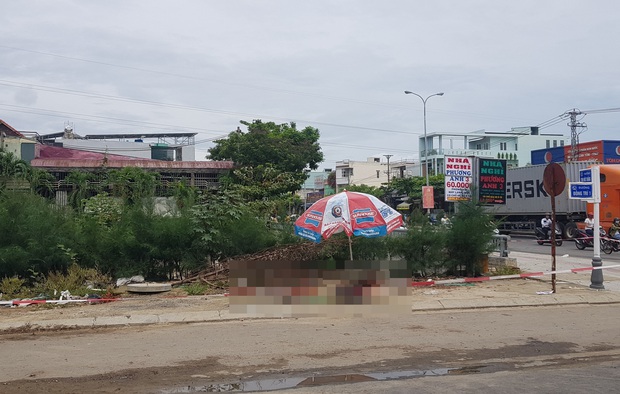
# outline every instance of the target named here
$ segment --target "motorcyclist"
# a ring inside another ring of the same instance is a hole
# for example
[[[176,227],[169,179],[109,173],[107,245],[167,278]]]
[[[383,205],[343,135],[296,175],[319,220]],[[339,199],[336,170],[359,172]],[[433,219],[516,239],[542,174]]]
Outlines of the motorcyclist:
[[[584,220],[585,227],[585,231],[588,236],[593,237],[594,221],[593,217],[593,213],[589,212],[591,213],[588,213],[588,217]]]
[[[550,214],[546,213],[545,217],[541,219],[541,228],[545,236],[545,238],[549,238],[549,233],[551,229],[551,226],[552,222],[550,218]]]
[[[620,218],[616,217],[613,221],[609,229],[609,236],[617,240],[620,240]]]

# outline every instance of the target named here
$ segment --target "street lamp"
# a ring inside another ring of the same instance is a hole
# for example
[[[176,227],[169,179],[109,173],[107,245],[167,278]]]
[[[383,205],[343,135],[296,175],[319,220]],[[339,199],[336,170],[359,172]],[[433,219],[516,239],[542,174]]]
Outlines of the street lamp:
[[[385,158],[386,156],[387,162],[387,185],[389,189],[390,183],[390,158],[394,155],[389,154],[384,155]]]
[[[442,96],[445,94],[442,92],[433,94],[425,98],[416,93],[409,91],[404,91],[405,94],[412,94],[418,97],[422,100],[423,104],[424,114],[424,161],[426,177],[426,186],[429,186],[429,179],[427,159],[428,158],[427,149],[428,151],[427,142],[426,116],[426,103],[429,98],[435,96]]]

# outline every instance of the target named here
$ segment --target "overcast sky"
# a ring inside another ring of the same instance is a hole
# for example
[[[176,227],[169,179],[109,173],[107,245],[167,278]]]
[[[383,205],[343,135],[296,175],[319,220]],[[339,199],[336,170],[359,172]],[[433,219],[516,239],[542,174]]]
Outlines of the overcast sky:
[[[574,107],[584,111],[620,107],[620,3],[614,0],[571,1],[417,0],[176,0],[105,0],[2,1],[0,16],[0,117],[18,130],[47,134],[62,131],[66,122],[71,122],[77,134],[181,132],[197,132],[197,159],[203,159],[212,139],[223,136],[240,126],[239,120],[259,119],[281,123],[295,121],[300,128],[310,125],[320,130],[325,161],[319,168],[331,168],[338,159],[365,160],[368,156],[391,154],[393,160],[418,158],[418,137],[423,134],[423,103],[418,97],[403,94],[406,89],[425,97],[441,91],[446,95],[427,100],[427,132],[469,133],[477,130],[508,131],[513,127],[542,125]],[[620,111],[588,114],[581,120],[589,125],[579,140],[620,139]],[[571,134],[565,120],[540,132]]]

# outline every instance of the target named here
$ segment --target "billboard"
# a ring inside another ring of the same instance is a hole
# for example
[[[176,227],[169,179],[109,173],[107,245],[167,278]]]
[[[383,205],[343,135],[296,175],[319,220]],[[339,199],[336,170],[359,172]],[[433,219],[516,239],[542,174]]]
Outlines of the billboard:
[[[603,164],[620,164],[620,141],[603,141]]]
[[[433,186],[423,186],[422,188],[423,202],[423,208],[426,209],[433,209],[434,207],[434,191]]]
[[[471,200],[471,192],[470,187],[472,180],[473,173],[472,158],[468,157],[445,156],[444,160],[445,164],[444,172],[445,176],[445,201],[449,202]]]
[[[577,155],[575,160],[572,160],[571,147],[572,146],[568,145],[561,147],[533,150],[531,153],[531,161],[532,165],[543,164],[554,162],[558,163],[574,161],[596,161],[605,164],[620,164],[620,141],[614,140],[602,140],[598,141],[580,143],[577,147]]]
[[[480,158],[478,161],[478,197],[480,202],[487,204],[506,204],[506,160],[496,159],[484,159]]]
[[[547,164],[552,162],[559,163],[565,162],[565,151],[564,147],[557,147],[553,148],[550,148],[534,150],[531,151],[531,165]]]

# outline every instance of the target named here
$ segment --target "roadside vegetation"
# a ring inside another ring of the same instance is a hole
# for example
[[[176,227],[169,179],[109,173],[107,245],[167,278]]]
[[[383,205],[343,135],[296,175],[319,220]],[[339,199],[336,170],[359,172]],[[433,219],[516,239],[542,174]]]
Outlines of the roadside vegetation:
[[[248,126],[248,132],[235,131],[226,139],[218,140],[210,152],[211,159],[233,160],[238,166],[223,179],[219,190],[198,190],[183,183],[163,185],[158,175],[134,167],[96,173],[74,172],[64,181],[68,191],[68,205],[60,206],[54,201],[56,182],[52,175],[30,166],[9,153],[0,152],[0,290],[3,299],[58,296],[59,291],[68,290],[73,294],[105,294],[116,278],[141,275],[150,280],[182,280],[223,260],[272,248],[306,242],[293,235],[293,224],[287,215],[302,210],[302,201],[294,195],[306,179],[305,168],[315,169],[323,159],[318,143],[319,131],[310,127],[298,131],[293,123],[280,125],[256,121],[242,124]],[[492,231],[487,225],[490,221],[476,204],[462,204],[449,227],[430,225],[427,217],[414,210],[407,235],[373,239],[353,238],[353,251],[355,260],[377,260],[399,255],[407,259],[409,272],[414,275],[478,274],[480,257],[487,250]],[[384,199],[395,192],[415,198],[421,193],[422,178],[412,178],[408,181],[395,180],[389,189],[357,186],[350,189],[373,194]],[[349,257],[346,242],[325,244],[321,257],[331,261],[343,261]],[[185,284],[187,294],[204,294],[208,286],[203,284]],[[169,205],[163,213],[155,206],[154,197],[166,197]],[[440,177],[433,177],[433,183],[440,184]]]

